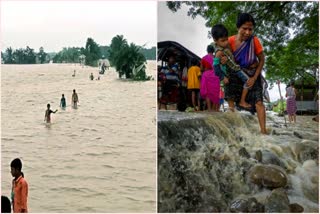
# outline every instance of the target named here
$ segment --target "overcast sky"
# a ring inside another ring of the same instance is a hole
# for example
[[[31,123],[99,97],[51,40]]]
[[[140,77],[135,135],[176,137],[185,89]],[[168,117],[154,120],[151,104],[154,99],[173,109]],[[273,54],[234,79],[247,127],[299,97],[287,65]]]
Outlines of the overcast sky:
[[[213,41],[208,38],[208,32],[210,29],[205,27],[205,21],[202,17],[198,16],[197,18],[193,19],[187,15],[188,8],[184,5],[175,13],[168,9],[165,2],[158,2],[158,12],[159,16],[158,21],[158,41],[172,40],[179,43],[196,54],[200,57],[205,56],[206,52],[207,45]]]
[[[184,5],[175,13],[168,9],[165,2],[158,2],[158,41],[162,41],[169,40],[175,41],[179,43],[196,54],[200,57],[206,56],[206,46],[212,42],[212,40],[208,38],[208,32],[210,29],[205,26],[205,19],[199,16],[193,19],[187,15],[188,7]],[[271,101],[275,101],[280,98],[278,86],[276,85],[273,89],[269,90],[269,93]],[[284,98],[285,94],[285,84],[280,85],[282,95]]]
[[[88,37],[92,37],[99,45],[110,45],[112,37],[123,34],[128,41],[140,45],[146,44],[147,47],[156,46],[157,34],[157,16],[157,1],[90,1],[1,1],[1,49],[3,50],[10,46],[14,48],[24,48],[28,45],[38,51],[39,47],[43,46],[46,52],[59,51],[64,47],[84,47]]]

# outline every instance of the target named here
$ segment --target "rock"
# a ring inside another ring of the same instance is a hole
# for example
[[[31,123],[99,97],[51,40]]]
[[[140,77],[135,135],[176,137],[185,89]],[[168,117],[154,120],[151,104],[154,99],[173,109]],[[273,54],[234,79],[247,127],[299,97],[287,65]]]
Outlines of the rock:
[[[312,176],[311,178],[311,182],[315,184],[317,184],[319,181],[319,176]]]
[[[264,212],[264,205],[258,202],[256,198],[252,197],[251,198],[245,199],[240,199],[234,200],[231,204],[229,208],[230,212],[237,212],[246,213],[244,212],[253,213],[260,213]]]
[[[259,151],[256,151],[255,156],[256,160],[258,160],[261,164],[262,160],[262,154],[261,150],[257,150]]]
[[[299,161],[302,163],[306,161],[307,160],[314,160],[318,161],[319,159],[319,147],[314,145],[315,144],[306,143],[302,143],[296,143],[294,147],[293,152],[295,155],[298,161]]]
[[[294,136],[295,136],[301,139],[304,137],[299,133],[295,131],[293,132]]]
[[[256,153],[256,159],[260,162],[264,164],[271,164],[279,166],[285,169],[287,168],[283,161],[274,153],[270,151],[266,150],[258,150]]]
[[[241,147],[239,151],[239,155],[246,158],[250,158],[250,154],[247,152],[246,148],[242,147]]]
[[[291,204],[289,205],[290,209],[290,212],[293,213],[302,213],[304,210],[304,208],[300,205],[296,203]]]
[[[249,205],[247,200],[243,199],[238,199],[234,201],[233,201],[230,206],[230,212],[237,213],[235,212],[247,213],[249,211],[248,206]]]
[[[248,177],[252,183],[265,186],[272,189],[280,187],[285,187],[287,184],[287,176],[285,171],[281,168],[275,165],[267,165],[257,164],[249,170],[248,175]]]
[[[248,211],[251,213],[263,213],[264,211],[264,205],[258,202],[256,198],[252,197],[253,198],[248,198]]]
[[[301,139],[307,139],[315,141],[318,141],[319,139],[319,135],[313,133],[307,132],[303,131],[305,132],[299,132],[295,131],[293,132],[294,136],[295,136]]]
[[[241,162],[240,166],[242,170],[242,175],[245,179],[245,176],[248,172],[253,166],[255,163],[253,163],[250,159],[246,159],[242,162]]]
[[[277,188],[279,189],[274,189],[271,193],[266,199],[265,206],[265,212],[269,213],[273,212],[278,213],[289,213],[290,211],[289,200],[287,195],[283,188]]]

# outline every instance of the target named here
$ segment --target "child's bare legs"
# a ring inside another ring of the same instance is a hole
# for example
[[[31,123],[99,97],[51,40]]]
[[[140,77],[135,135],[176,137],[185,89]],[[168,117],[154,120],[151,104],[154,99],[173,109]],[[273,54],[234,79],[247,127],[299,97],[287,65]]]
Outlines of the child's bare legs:
[[[241,98],[239,105],[242,107],[247,108],[251,108],[251,105],[246,102],[245,100],[248,93],[248,88],[243,88]]]
[[[192,93],[192,103],[194,109],[196,106],[196,91],[193,90]]]
[[[212,111],[212,109],[211,100],[208,98],[206,98],[206,102],[207,108],[208,111]]]
[[[199,111],[200,111],[200,101],[199,92],[197,91],[196,90],[195,94],[197,106],[196,110]]]
[[[193,90],[191,96],[192,94],[192,104],[195,110],[198,111],[200,110],[200,100],[198,96],[198,92],[195,90]]]
[[[218,112],[219,110],[219,104],[213,104],[213,111]]]
[[[228,102],[229,110],[233,112],[234,112],[235,105],[233,100],[229,99],[226,101]]]

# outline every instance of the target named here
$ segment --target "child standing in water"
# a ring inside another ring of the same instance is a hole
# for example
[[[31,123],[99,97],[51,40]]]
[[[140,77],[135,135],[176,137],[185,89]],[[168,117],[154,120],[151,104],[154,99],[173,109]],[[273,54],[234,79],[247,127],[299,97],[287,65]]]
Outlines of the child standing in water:
[[[62,96],[60,103],[60,107],[62,108],[66,108],[66,101],[63,93]]]
[[[51,113],[55,113],[54,114],[59,110],[53,111],[50,109],[50,104],[47,104],[47,109],[45,113],[45,117],[44,121],[46,121],[48,123],[52,122],[51,121],[51,115],[50,117]]]
[[[74,108],[77,108],[77,104],[79,101],[78,96],[75,89],[73,91],[72,97],[72,101]]]
[[[28,184],[26,180],[24,179],[24,175],[22,171],[21,172],[22,167],[22,163],[20,159],[16,157],[11,163],[11,173],[14,178],[12,182],[12,190],[11,195],[13,207],[13,212],[16,213],[27,213],[28,211],[27,205],[28,189]]]

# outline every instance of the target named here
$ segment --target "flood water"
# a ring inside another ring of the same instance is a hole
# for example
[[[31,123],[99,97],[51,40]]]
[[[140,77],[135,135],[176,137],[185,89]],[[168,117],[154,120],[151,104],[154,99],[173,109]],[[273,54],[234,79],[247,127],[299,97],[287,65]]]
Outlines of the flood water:
[[[272,176],[268,178],[268,173],[273,176],[271,169],[281,168],[287,179],[287,185],[282,185],[291,205],[296,203],[302,206],[305,212],[319,213],[319,123],[312,121],[312,116],[297,116],[297,124],[292,124],[285,126],[284,118],[278,116],[271,112],[267,113],[267,128],[271,135],[260,135],[257,117],[243,112],[209,113],[185,113],[165,111],[159,111],[158,117],[158,212],[230,212],[230,206],[234,201],[242,199],[246,200],[253,197],[267,209],[279,208],[283,201],[278,200],[270,207],[267,202],[272,199],[272,189],[277,187],[270,188],[252,183],[252,176],[250,179],[250,170],[257,166],[269,167],[266,174],[261,173],[256,170],[256,174],[266,181],[276,182]],[[262,163],[257,158],[257,151],[262,151]]]
[[[59,64],[47,64],[45,65],[1,65],[1,157],[1,181],[2,195],[10,196],[12,178],[10,172],[10,162],[17,157],[22,158],[24,175],[29,185],[28,212],[156,212],[156,81],[136,82],[120,80],[112,67],[98,80],[88,80],[91,72],[97,77],[99,69],[77,65]],[[43,121],[47,103],[51,104],[51,110],[59,109],[57,113],[51,115],[52,124],[48,125]],[[73,88],[79,95],[79,105],[77,109],[73,109],[70,104]],[[148,69],[147,74],[155,76],[156,70],[156,63],[151,61],[147,64]],[[67,105],[65,111],[59,108],[61,94],[65,94]],[[71,77],[75,69],[77,75]]]

